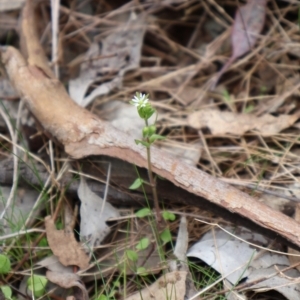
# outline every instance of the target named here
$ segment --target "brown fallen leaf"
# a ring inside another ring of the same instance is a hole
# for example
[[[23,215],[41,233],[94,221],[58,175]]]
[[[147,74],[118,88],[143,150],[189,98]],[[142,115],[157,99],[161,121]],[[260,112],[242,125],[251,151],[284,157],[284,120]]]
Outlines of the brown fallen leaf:
[[[69,300],[73,299],[80,300],[87,300],[89,299],[87,290],[86,289],[83,283],[78,275],[70,273],[71,274],[57,272],[49,271],[47,271],[46,274],[47,279],[53,283],[54,283],[63,288],[67,289],[72,288],[73,290],[74,295],[72,296],[68,296],[67,299]]]
[[[85,253],[80,244],[76,240],[73,233],[67,233],[63,230],[57,230],[55,226],[54,220],[49,215],[45,219],[45,223],[47,238],[50,247],[52,251],[58,258],[61,263],[65,266],[74,265],[78,266],[82,269],[88,268],[89,264],[89,257]]]
[[[186,284],[185,284],[187,272],[183,271],[177,271],[169,273],[162,276],[155,282],[149,287],[144,288],[143,290],[136,293],[126,298],[126,300],[141,300],[139,299],[148,300],[163,300],[167,299],[172,300],[181,300],[185,298]]]
[[[237,59],[241,56],[245,54],[253,48],[262,29],[265,21],[266,7],[266,0],[248,0],[248,3],[242,6],[237,10],[231,34],[232,54],[227,62],[217,74],[213,82],[214,83],[211,87],[211,89],[214,89],[217,83],[220,78],[228,69],[233,63]]]
[[[281,115],[277,117],[267,114],[259,117],[249,114],[237,113],[215,110],[209,109],[202,110],[192,113],[188,118],[188,124],[192,127],[198,129],[205,127],[208,127],[213,135],[223,135],[227,134],[242,135],[247,131],[254,130],[258,132],[263,136],[271,136],[278,133],[294,124],[300,116],[299,112],[292,115]]]

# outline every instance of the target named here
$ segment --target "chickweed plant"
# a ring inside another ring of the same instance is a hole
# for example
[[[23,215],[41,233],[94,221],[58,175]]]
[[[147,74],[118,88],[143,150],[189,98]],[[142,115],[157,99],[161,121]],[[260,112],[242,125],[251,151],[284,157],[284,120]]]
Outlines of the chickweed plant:
[[[144,120],[145,125],[142,129],[142,140],[138,139],[135,140],[136,144],[142,144],[146,149],[147,154],[148,172],[149,182],[148,182],[141,178],[139,176],[130,187],[130,189],[136,189],[140,187],[144,184],[151,186],[153,197],[156,216],[159,225],[162,221],[162,219],[166,220],[174,220],[175,216],[166,211],[165,210],[162,214],[160,210],[159,204],[156,186],[156,178],[153,174],[152,170],[151,157],[151,147],[157,140],[161,140],[165,139],[165,137],[156,133],[157,129],[156,127],[157,115],[157,111],[153,107],[149,101],[149,95],[136,92],[136,96],[129,102],[136,107],[140,118]],[[153,124],[149,124],[149,120],[155,112],[156,114],[155,122]]]
[[[144,120],[145,126],[141,128],[142,134],[142,139],[135,139],[136,144],[142,144],[146,149],[147,157],[148,177],[149,181],[147,181],[139,177],[138,177],[130,187],[130,189],[137,189],[145,184],[150,186],[152,190],[156,218],[158,227],[162,228],[163,222],[175,220],[175,215],[167,211],[161,212],[158,199],[156,181],[157,177],[155,177],[152,171],[151,156],[151,146],[158,140],[162,140],[166,138],[156,133],[157,130],[156,125],[157,116],[157,112],[153,107],[149,101],[149,95],[136,92],[136,96],[129,102],[137,108],[137,112],[140,118]],[[171,234],[168,228],[165,228],[159,235],[156,229],[155,231],[156,240],[159,245],[163,244],[163,245],[171,241]],[[152,214],[150,208],[144,208],[137,212],[136,215],[138,218],[147,217]],[[139,243],[136,250],[148,248],[149,241],[147,239],[147,238],[143,238]],[[155,120],[153,124],[149,124],[149,121],[153,114],[156,114]],[[164,256],[159,250],[162,259]]]
[[[133,99],[129,102],[137,108],[137,111],[141,119],[144,119],[145,125],[142,129],[142,140],[135,140],[136,144],[141,144],[145,147],[147,152],[148,172],[149,182],[147,182],[141,178],[137,178],[130,188],[135,189],[139,188],[142,184],[148,184],[152,188],[152,192],[155,206],[156,216],[158,223],[161,223],[162,217],[160,211],[157,193],[156,184],[156,179],[153,174],[152,170],[151,161],[151,147],[155,141],[164,139],[166,137],[156,134],[156,124],[149,124],[149,120],[156,111],[153,107],[149,101],[149,95],[143,94],[137,92]]]

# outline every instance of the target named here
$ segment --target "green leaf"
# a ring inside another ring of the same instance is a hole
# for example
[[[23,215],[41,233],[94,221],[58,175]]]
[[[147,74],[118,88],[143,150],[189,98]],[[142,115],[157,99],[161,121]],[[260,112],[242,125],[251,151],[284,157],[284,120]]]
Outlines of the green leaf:
[[[45,237],[43,238],[42,238],[38,244],[39,247],[49,247],[48,242],[46,237]]]
[[[45,287],[48,281],[46,277],[44,276],[38,275],[34,275],[29,278],[28,277],[27,283],[28,289],[32,291],[35,297],[40,297],[44,295],[45,291]]]
[[[149,142],[152,143],[157,140],[162,140],[166,138],[166,137],[156,134],[154,134],[149,138]]]
[[[168,211],[163,211],[162,215],[164,220],[169,221],[174,221],[176,219],[175,214],[172,213]]]
[[[103,294],[98,297],[97,296],[97,300],[109,300],[109,298]]]
[[[170,242],[172,239],[172,237],[169,229],[165,229],[160,235],[160,237],[164,244]]]
[[[136,246],[136,249],[139,250],[143,250],[147,248],[149,246],[150,242],[149,238],[144,237],[146,238],[142,238]]]
[[[10,272],[11,268],[11,264],[9,259],[8,256],[4,255],[5,254],[0,254],[0,274],[8,274],[6,273]]]
[[[143,208],[141,209],[135,213],[136,217],[141,218],[151,215],[151,210],[148,208]]]
[[[136,251],[130,250],[126,250],[125,252],[128,259],[134,262],[136,262],[138,259],[138,255]]]
[[[150,147],[150,143],[144,142],[146,141],[138,140],[136,138],[135,143],[138,144],[136,145],[141,144],[146,147]]]
[[[149,274],[146,269],[145,267],[138,267],[137,270],[137,274],[140,276],[145,276],[149,275]]]
[[[11,299],[12,295],[12,291],[10,287],[8,286],[1,286],[0,288],[2,292],[4,295],[5,299]]]
[[[132,190],[137,189],[143,184],[143,180],[141,178],[137,178],[132,184],[132,185],[128,188]]]

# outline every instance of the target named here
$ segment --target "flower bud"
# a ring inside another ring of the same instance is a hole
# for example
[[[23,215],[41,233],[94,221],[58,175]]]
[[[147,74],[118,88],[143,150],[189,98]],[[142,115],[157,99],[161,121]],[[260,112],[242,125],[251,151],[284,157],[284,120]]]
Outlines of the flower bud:
[[[145,126],[147,127],[144,127],[142,131],[143,137],[147,137],[149,134],[149,127]]]
[[[156,133],[156,126],[155,125],[151,125],[150,127],[149,125],[149,136],[150,136]]]

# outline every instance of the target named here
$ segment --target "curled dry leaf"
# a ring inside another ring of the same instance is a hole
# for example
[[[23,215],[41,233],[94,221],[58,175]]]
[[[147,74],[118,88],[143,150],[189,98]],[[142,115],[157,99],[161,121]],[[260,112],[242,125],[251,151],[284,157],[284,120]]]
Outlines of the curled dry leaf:
[[[139,299],[148,300],[163,300],[167,299],[172,300],[180,300],[185,299],[186,284],[185,284],[187,272],[181,271],[182,272],[177,271],[169,273],[162,276],[155,282],[149,287],[144,288],[143,290],[136,293],[125,299],[128,300],[141,300]]]
[[[188,118],[188,124],[192,127],[198,129],[205,127],[209,128],[213,135],[223,135],[227,134],[242,135],[246,132],[252,130],[258,131],[263,136],[271,136],[293,125],[300,116],[300,114],[296,113],[292,115],[281,115],[277,117],[267,114],[259,117],[249,114],[240,114],[236,113],[207,109],[192,113]]]
[[[49,271],[47,271],[46,274],[47,279],[53,283],[54,283],[61,287],[66,289],[73,288],[73,291],[74,295],[72,296],[67,297],[67,299],[85,300],[89,299],[87,290],[86,289],[83,283],[80,279],[78,275],[69,273],[69,274],[57,272]]]
[[[91,190],[88,186],[85,180],[81,177],[79,186],[78,191],[78,196],[81,201],[80,214],[81,218],[80,227],[80,231],[81,241],[86,243],[89,250],[96,246],[100,245],[102,241],[107,235],[110,231],[110,227],[106,223],[107,220],[111,218],[116,218],[120,216],[119,211],[109,203],[104,201],[103,199],[93,192]]]
[[[45,224],[48,242],[50,247],[52,251],[58,258],[61,263],[65,266],[74,265],[78,266],[82,269],[88,268],[89,264],[89,257],[85,253],[82,248],[80,244],[76,241],[73,233],[67,233],[63,230],[57,230],[55,226],[54,220],[48,215],[45,219]]]

